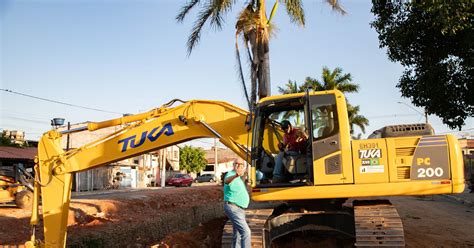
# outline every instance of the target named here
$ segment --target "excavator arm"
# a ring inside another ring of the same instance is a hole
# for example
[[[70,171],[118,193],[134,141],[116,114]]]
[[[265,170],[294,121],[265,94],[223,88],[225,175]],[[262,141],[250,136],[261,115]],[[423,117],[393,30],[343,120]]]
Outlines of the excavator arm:
[[[241,157],[249,161],[248,144],[251,140],[249,112],[225,102],[215,101],[195,100],[186,102],[174,107],[170,107],[175,101],[148,112],[97,123],[89,123],[87,128],[58,132],[53,130],[46,133],[40,138],[35,168],[36,175],[34,195],[34,204],[31,222],[33,229],[31,240],[26,243],[26,247],[64,247],[66,242],[68,213],[71,196],[72,173],[86,170],[105,165],[151,151],[193,139],[206,137],[219,138],[220,142],[228,147]],[[125,126],[116,132],[84,146],[66,151],[61,148],[61,140],[64,133],[87,130],[92,131],[103,128],[118,125]],[[36,239],[34,231],[39,221],[38,210],[40,195],[42,199],[42,211],[44,227],[44,243]]]

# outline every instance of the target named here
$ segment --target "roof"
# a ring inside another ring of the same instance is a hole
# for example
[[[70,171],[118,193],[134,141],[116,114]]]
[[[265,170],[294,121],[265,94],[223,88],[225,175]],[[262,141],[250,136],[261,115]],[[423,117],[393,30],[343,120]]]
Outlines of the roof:
[[[233,158],[225,157],[224,158],[218,157],[218,163],[224,163],[232,161],[233,161],[237,158]],[[215,159],[213,158],[206,158],[206,159],[209,165],[210,164],[215,164]]]
[[[217,153],[218,163],[224,163],[235,160],[236,159],[240,157],[231,150],[226,148],[221,148],[217,147]],[[211,149],[203,151],[205,152],[205,157],[209,164],[214,164],[215,158],[215,154],[214,147],[211,148]]]
[[[16,147],[0,146],[0,159],[16,159],[29,160],[33,160],[34,158],[37,154],[37,148],[35,147],[21,148]]]

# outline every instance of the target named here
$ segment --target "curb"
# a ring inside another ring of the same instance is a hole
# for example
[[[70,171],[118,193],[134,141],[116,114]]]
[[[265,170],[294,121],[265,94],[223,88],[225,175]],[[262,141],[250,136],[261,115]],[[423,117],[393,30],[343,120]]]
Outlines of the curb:
[[[161,190],[161,188],[126,188],[122,189],[114,189],[102,190],[86,191],[76,192],[72,192],[71,196],[73,197],[82,196],[86,196],[101,195],[119,193],[128,192],[154,190]]]
[[[80,196],[97,195],[111,194],[115,193],[128,192],[128,190],[98,190],[96,191],[90,191],[76,192],[72,192],[71,196],[73,197],[76,196]]]
[[[463,204],[470,205],[472,207],[474,206],[474,202],[470,200],[464,199],[460,197],[452,195],[442,195],[448,198],[450,198],[462,203]]]

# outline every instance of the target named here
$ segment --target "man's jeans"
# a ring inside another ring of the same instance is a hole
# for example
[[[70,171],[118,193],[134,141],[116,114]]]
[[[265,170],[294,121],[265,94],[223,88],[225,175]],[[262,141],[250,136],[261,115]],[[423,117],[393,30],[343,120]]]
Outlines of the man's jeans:
[[[274,179],[276,178],[281,179],[283,175],[283,158],[285,154],[288,156],[295,156],[299,155],[299,152],[295,151],[288,151],[284,152],[280,152],[277,156],[275,161],[275,165],[273,173],[273,177]]]
[[[224,211],[226,215],[232,223],[233,227],[233,235],[232,248],[251,248],[251,231],[246,221],[245,216],[245,210],[241,208],[236,205],[225,202],[224,205]]]

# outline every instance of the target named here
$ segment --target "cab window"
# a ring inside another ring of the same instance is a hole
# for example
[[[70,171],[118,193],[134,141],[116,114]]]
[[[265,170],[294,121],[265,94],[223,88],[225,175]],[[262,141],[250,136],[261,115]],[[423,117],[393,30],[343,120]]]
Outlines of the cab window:
[[[336,107],[335,104],[314,104],[312,106],[313,136],[313,140],[317,140],[326,138],[331,136],[337,133],[339,129],[338,126]]]

